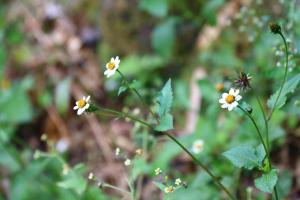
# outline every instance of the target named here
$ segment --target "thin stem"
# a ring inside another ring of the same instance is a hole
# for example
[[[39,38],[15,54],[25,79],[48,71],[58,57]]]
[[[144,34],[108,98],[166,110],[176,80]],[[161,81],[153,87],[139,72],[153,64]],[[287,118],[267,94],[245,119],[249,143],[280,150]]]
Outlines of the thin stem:
[[[235,198],[229,191],[207,167],[200,161],[184,146],[173,136],[167,132],[162,132],[163,134],[167,136],[181,147],[193,160],[196,163],[203,169],[204,169],[205,172],[209,174],[214,181],[221,189],[225,191],[225,192],[230,198],[234,200]]]
[[[138,90],[130,86],[129,82],[123,73],[118,69],[117,70],[117,71],[120,75],[122,78],[126,83],[129,89],[135,94],[136,94],[136,95],[142,103],[145,108],[149,111],[152,116],[156,119],[157,123],[159,123],[159,121],[157,117],[153,112],[148,106],[141,95],[138,91]]]
[[[256,94],[256,98],[260,108],[263,115],[264,122],[265,126],[266,136],[266,144],[268,152],[270,151],[270,146],[269,137],[269,133],[268,122],[267,117],[262,104],[258,96]]]
[[[277,187],[275,185],[274,190],[276,200],[278,200],[279,199],[278,194]]]
[[[239,110],[240,109],[249,117],[256,129],[260,139],[262,143],[268,159],[270,162],[269,153],[267,147],[263,138],[262,134],[259,129],[254,119],[245,109],[238,105]]]
[[[124,193],[129,196],[131,196],[131,193],[127,191],[117,187],[109,184],[107,183],[103,183],[102,187],[104,188],[104,187],[113,189],[118,191],[122,193]]]
[[[267,119],[268,121],[270,120],[275,109],[278,102],[280,96],[282,92],[284,85],[286,81],[288,68],[288,49],[286,40],[283,34],[280,31],[279,35],[280,35],[284,42],[285,48],[285,52],[286,62],[284,75],[279,91],[278,96],[276,98],[274,105],[271,110],[269,115]]]
[[[190,151],[173,136],[167,132],[160,132],[167,136],[173,141],[181,147],[193,160],[196,163],[208,173],[214,181],[230,198],[230,199],[235,200],[235,198],[229,191],[207,167],[193,155]],[[154,130],[154,127],[148,123],[133,116],[129,114],[120,112],[114,110],[98,107],[97,107],[99,111],[103,110],[101,111],[109,112],[116,115],[117,116],[125,118],[129,118],[142,124]]]

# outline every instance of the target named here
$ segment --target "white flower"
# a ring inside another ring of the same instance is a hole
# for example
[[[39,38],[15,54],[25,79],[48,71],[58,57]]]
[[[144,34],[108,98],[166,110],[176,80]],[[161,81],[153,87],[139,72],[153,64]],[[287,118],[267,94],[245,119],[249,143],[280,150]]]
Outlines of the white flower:
[[[200,139],[195,141],[194,142],[192,147],[192,151],[196,154],[198,154],[202,152],[203,151],[204,141]]]
[[[165,193],[169,193],[174,192],[174,187],[172,186],[168,186],[166,187],[165,188]]]
[[[229,91],[229,93],[223,93],[221,99],[219,99],[219,103],[222,104],[221,107],[226,109],[226,108],[230,111],[234,109],[234,108],[238,106],[238,101],[242,99],[242,96],[239,95],[239,91],[240,90],[231,88]]]
[[[155,175],[158,175],[162,173],[162,170],[160,168],[156,168],[158,169],[155,169]]]
[[[115,154],[117,157],[120,153],[120,148],[116,148],[115,150]]]
[[[108,78],[113,75],[114,75],[119,66],[120,62],[120,60],[118,56],[117,55],[114,59],[113,56],[110,61],[110,63],[109,61],[106,65],[106,69],[104,73],[104,75],[108,76],[106,77]]]
[[[88,176],[88,179],[91,180],[94,178],[94,175],[91,171]]]
[[[177,178],[175,181],[175,185],[179,185],[177,186],[181,185],[182,182],[180,178]]]
[[[76,110],[77,110],[77,115],[81,115],[85,110],[89,108],[90,104],[89,105],[90,97],[90,96],[87,97],[83,96],[83,98],[77,101],[76,102],[76,107],[75,105],[73,109]]]
[[[125,166],[127,166],[131,165],[131,160],[130,159],[126,159],[124,162]]]

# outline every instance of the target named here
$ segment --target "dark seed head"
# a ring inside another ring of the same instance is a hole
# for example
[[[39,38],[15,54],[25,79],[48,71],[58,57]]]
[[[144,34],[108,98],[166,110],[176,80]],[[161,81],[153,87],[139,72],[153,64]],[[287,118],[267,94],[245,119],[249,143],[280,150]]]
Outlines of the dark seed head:
[[[240,72],[238,78],[234,81],[237,86],[243,90],[245,90],[249,88],[251,88],[250,81],[253,78],[247,74],[243,72]]]
[[[279,24],[271,22],[269,25],[269,28],[272,33],[276,34],[280,34],[281,32],[281,26]]]

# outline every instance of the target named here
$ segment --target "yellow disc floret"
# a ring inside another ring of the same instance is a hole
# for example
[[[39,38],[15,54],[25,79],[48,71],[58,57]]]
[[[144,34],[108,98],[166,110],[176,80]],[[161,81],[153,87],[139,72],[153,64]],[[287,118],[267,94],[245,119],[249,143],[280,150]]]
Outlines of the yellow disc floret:
[[[235,100],[235,96],[231,95],[228,95],[225,100],[226,100],[227,103],[230,104],[234,102]]]
[[[83,108],[86,104],[86,101],[82,99],[81,98],[78,102],[77,100],[77,105],[79,108]]]
[[[113,70],[115,67],[115,63],[114,62],[110,62],[107,64],[107,68],[110,70]]]

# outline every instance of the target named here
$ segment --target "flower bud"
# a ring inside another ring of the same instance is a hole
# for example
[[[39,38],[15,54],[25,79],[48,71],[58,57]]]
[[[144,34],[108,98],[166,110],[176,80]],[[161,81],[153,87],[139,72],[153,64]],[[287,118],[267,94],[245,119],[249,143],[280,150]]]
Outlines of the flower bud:
[[[269,25],[269,28],[272,33],[276,34],[280,34],[281,32],[281,26],[279,24],[271,22]]]

